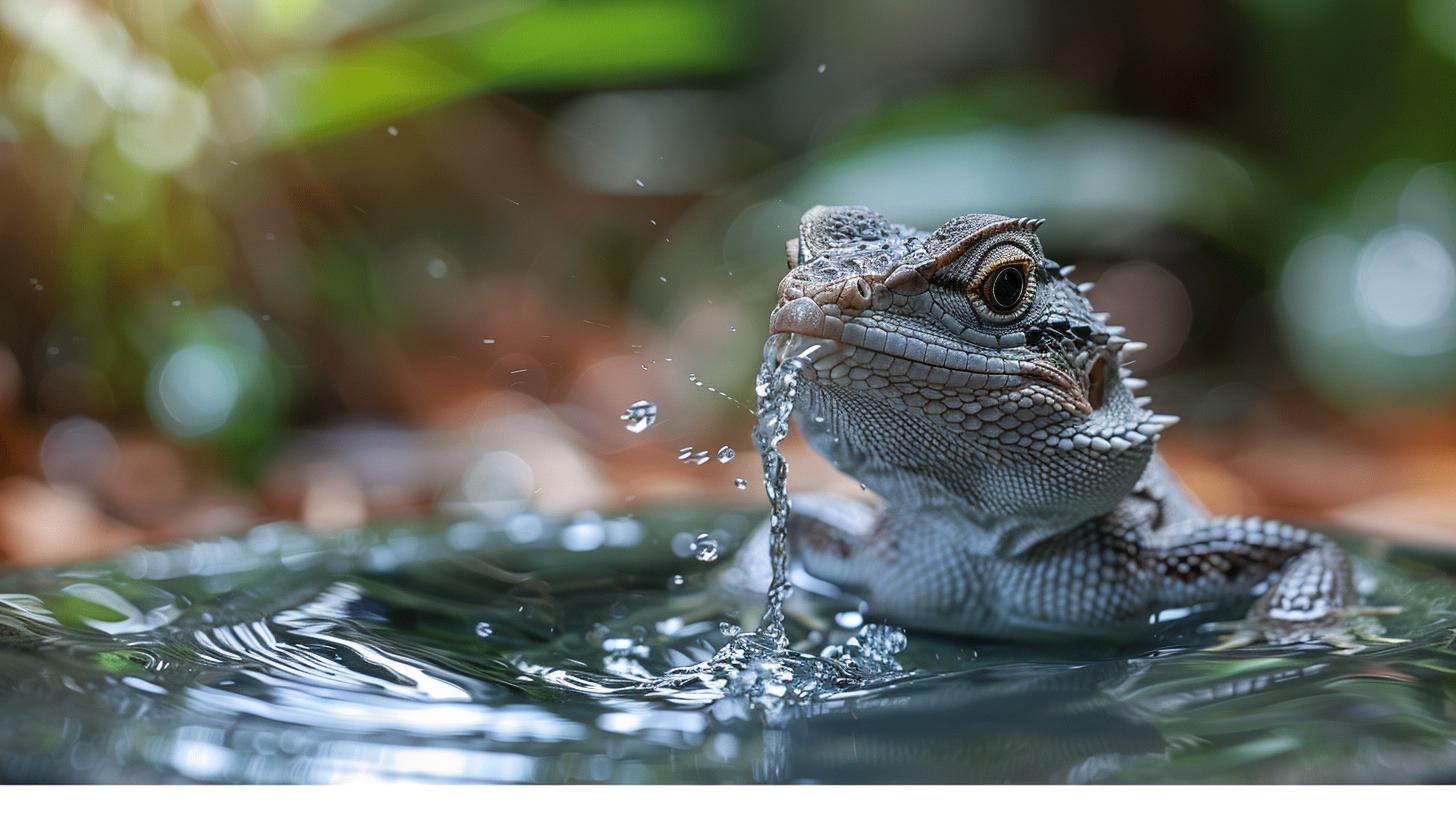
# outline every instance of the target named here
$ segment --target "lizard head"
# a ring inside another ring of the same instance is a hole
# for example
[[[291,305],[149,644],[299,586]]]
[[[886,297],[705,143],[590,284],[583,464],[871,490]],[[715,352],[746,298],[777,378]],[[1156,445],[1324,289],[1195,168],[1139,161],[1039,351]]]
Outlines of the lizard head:
[[[959,217],[928,233],[892,223],[865,207],[818,207],[803,215],[799,236],[788,243],[789,272],[780,283],[765,354],[771,363],[816,345],[796,406],[800,427],[820,454],[894,502],[951,501],[980,519],[1016,515],[1045,520],[1031,536],[1107,511],[1134,487],[1162,430],[1176,419],[1147,412],[1131,390],[1141,384],[1125,368],[1125,356],[1142,349],[1093,310],[1081,288],[1066,278],[1071,270],[1046,259],[1036,232],[1040,220],[977,213]]]

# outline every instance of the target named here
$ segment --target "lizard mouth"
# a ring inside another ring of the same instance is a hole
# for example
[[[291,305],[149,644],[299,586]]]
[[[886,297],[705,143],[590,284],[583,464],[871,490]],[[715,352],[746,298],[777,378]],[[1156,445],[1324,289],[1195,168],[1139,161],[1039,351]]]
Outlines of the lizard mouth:
[[[975,376],[1007,378],[1006,390],[1012,390],[1028,381],[1038,381],[1072,397],[1080,410],[1089,414],[1101,403],[1102,382],[1101,367],[1095,367],[1088,377],[1089,385],[1085,390],[1076,377],[1049,361],[1032,360],[997,360],[994,366],[989,358],[951,352],[941,355],[927,349],[924,357],[881,350],[799,330],[780,330],[771,333],[765,349],[765,356],[777,365],[794,356],[806,356],[811,364],[805,368],[817,377],[827,374],[837,365],[855,359],[861,367],[876,369],[874,374],[897,373],[896,368],[908,369],[917,365],[950,372],[941,384],[970,381]],[[888,361],[888,365],[874,366],[877,357]],[[865,352],[874,356],[863,360]]]
[[[805,370],[816,375],[822,370],[826,370],[851,355],[855,347],[836,340],[813,335],[790,332],[777,332],[770,335],[765,348],[765,357],[772,360],[776,366],[782,365],[784,361],[796,357],[805,358],[809,363]]]

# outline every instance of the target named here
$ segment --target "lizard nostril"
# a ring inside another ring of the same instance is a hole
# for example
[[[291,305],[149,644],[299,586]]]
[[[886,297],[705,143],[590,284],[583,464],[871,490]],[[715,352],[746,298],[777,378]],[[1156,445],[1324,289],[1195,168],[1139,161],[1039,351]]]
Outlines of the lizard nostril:
[[[868,282],[861,278],[855,278],[842,285],[838,298],[841,308],[859,311],[868,308],[871,303],[871,288]]]

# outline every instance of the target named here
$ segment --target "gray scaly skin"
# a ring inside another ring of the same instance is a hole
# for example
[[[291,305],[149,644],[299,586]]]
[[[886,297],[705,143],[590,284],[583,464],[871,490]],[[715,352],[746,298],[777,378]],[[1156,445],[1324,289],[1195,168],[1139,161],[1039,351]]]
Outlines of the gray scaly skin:
[[[851,500],[820,496],[795,497],[790,546],[811,575],[865,592],[873,612],[901,622],[949,631],[1011,637],[1108,630],[1145,623],[1159,609],[1237,602],[1271,580],[1228,645],[1323,640],[1348,649],[1380,632],[1359,610],[1348,561],[1336,544],[1321,535],[1272,520],[1208,516],[1153,450],[1161,435],[1177,418],[1146,411],[1125,358],[1145,347],[1122,336],[1067,278],[1072,269],[1047,260],[1035,232],[1041,221],[982,214],[958,217],[930,233],[892,224],[866,207],[818,207],[803,215],[799,238],[788,243],[790,273],[781,281],[764,356],[772,363],[800,353],[809,357],[795,405],[797,423],[814,449],[884,499],[879,512]]]

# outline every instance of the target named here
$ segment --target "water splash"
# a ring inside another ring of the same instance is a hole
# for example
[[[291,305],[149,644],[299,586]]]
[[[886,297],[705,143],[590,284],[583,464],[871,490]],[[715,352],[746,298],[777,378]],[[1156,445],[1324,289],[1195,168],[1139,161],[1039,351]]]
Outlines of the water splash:
[[[770,503],[769,542],[772,577],[759,627],[745,634],[734,625],[721,631],[732,639],[708,660],[668,671],[665,675],[646,681],[652,691],[668,693],[678,699],[694,701],[715,698],[733,698],[773,711],[785,705],[805,703],[906,676],[894,656],[905,649],[908,642],[903,629],[875,624],[865,625],[844,645],[826,647],[818,656],[793,649],[786,630],[784,606],[794,589],[789,577],[787,526],[791,505],[787,487],[788,464],[778,447],[789,431],[800,374],[820,346],[812,346],[780,363],[767,359],[759,372],[755,390],[759,400],[753,439],[762,459],[766,492]],[[717,553],[716,542],[701,533],[692,544],[699,560],[714,560]]]
[[[754,632],[742,632],[735,624],[720,631],[731,639],[707,659],[653,676],[631,655],[615,651],[608,662],[608,673],[617,678],[638,680],[624,687],[578,671],[555,669],[538,672],[522,667],[546,683],[595,696],[646,695],[687,704],[704,704],[729,698],[754,708],[775,711],[787,706],[829,699],[839,694],[868,688],[907,676],[894,656],[907,647],[906,634],[898,628],[873,624],[863,626],[846,644],[827,647],[817,655],[794,649],[786,629],[784,606],[794,589],[789,577],[787,522],[792,509],[787,487],[788,464],[778,447],[789,431],[800,374],[821,346],[814,345],[778,363],[767,359],[759,372],[755,390],[759,400],[753,437],[763,463],[765,485],[770,504],[769,543],[772,577],[761,622]],[[718,542],[707,533],[700,533],[689,542],[684,533],[674,538],[673,553],[693,555],[699,561],[715,561],[719,555]],[[687,447],[680,450],[678,459],[702,464],[708,453]]]
[[[654,403],[644,400],[640,400],[631,404],[622,414],[619,418],[624,423],[627,430],[635,434],[639,434],[654,425],[657,420],[658,408]]]

